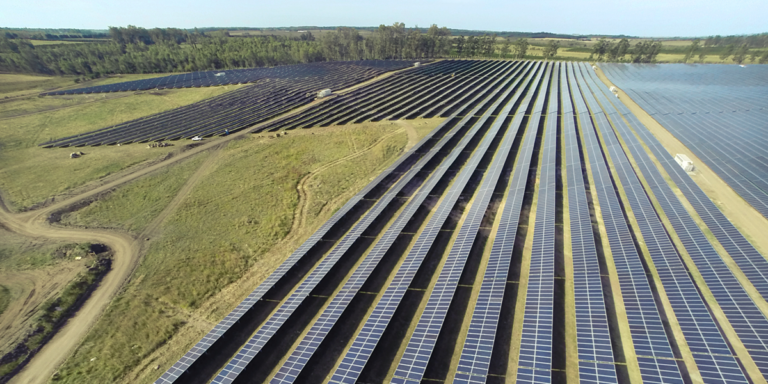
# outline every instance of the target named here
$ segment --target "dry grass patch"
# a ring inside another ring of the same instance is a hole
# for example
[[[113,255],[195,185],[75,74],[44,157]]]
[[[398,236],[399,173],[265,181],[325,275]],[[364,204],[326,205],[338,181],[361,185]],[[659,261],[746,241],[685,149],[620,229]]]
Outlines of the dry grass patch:
[[[117,298],[71,358],[62,367],[56,381],[67,383],[99,383],[116,381],[135,368],[145,371],[130,374],[140,377],[139,382],[151,381],[185,352],[184,348],[197,341],[200,328],[208,327],[242,299],[241,292],[249,292],[285,259],[292,250],[344,203],[349,196],[357,191],[401,154],[408,138],[402,127],[388,122],[350,126],[322,128],[290,133],[278,139],[255,135],[231,142],[221,150],[210,169],[163,224],[160,235],[152,240],[147,253],[124,293]],[[296,209],[300,206],[297,187],[301,179],[327,164],[348,156],[350,160],[326,169],[316,175],[317,182],[309,186],[310,206],[304,226],[295,237],[290,233]],[[247,286],[232,284],[242,277],[254,275]],[[168,179],[185,170],[183,165],[169,169]],[[159,372],[147,367],[149,360],[163,367]],[[150,189],[163,189],[163,183],[147,183]],[[166,343],[172,346],[160,354],[154,352]],[[116,192],[124,201],[132,199],[126,192]],[[367,150],[363,156],[351,156],[362,150]],[[160,196],[161,192],[142,191]],[[313,199],[323,202],[314,205]]]
[[[72,148],[42,149],[37,144],[53,138],[62,137],[85,132],[167,110],[215,96],[237,87],[228,86],[170,91],[159,96],[146,93],[79,105],[73,107],[0,120],[0,188],[5,194],[6,202],[12,210],[25,210],[45,200],[50,196],[63,193],[136,164],[163,156],[175,147],[148,149],[142,145],[91,147],[80,148],[86,155],[77,159],[68,159]],[[28,99],[23,101],[35,104],[47,104],[34,99]]]

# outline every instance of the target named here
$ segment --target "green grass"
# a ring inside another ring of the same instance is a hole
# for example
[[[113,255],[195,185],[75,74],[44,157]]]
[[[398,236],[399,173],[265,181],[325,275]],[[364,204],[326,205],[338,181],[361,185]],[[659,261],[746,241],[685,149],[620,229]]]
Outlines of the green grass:
[[[35,315],[37,318],[21,344],[26,345],[26,351],[34,351],[42,345],[47,337],[58,330],[71,315],[77,311],[78,307],[82,304],[81,299],[110,268],[110,262],[108,254],[102,256],[94,257],[88,262],[94,265],[92,269],[78,275],[73,281],[69,282],[57,297],[42,304],[40,313]],[[11,371],[31,353],[26,352],[16,360],[0,366],[0,379]],[[86,256],[90,250],[90,243],[72,244],[70,249]]]
[[[33,74],[0,74],[0,101],[15,97],[26,96],[31,96],[36,97],[39,93],[62,88],[77,88],[91,86],[110,84],[119,82],[137,80],[169,75],[167,74],[139,74],[117,75],[92,80],[79,83],[75,83],[76,76],[49,76]]]
[[[381,137],[401,129],[398,125],[373,124],[363,129],[356,127],[314,129],[309,132],[295,132],[277,139],[253,136],[232,142],[215,155],[207,176],[200,180],[177,209],[162,225],[162,234],[153,240],[147,253],[126,289],[111,305],[72,357],[63,364],[55,381],[65,383],[96,383],[113,382],[122,377],[160,346],[168,341],[190,317],[189,313],[254,267],[268,271],[276,267],[286,254],[280,253],[277,258],[271,250],[288,235],[298,203],[297,185],[302,178],[321,166],[367,147],[372,147],[366,154],[317,173],[318,184],[309,186],[312,199],[328,199],[321,209],[315,207],[307,217],[306,226],[297,242],[302,241],[347,199],[332,197],[353,194],[399,155],[407,140],[406,133],[401,131],[380,141]],[[169,171],[169,179],[184,169],[182,165]],[[162,184],[149,183],[147,189],[163,189]],[[128,200],[133,198],[118,191],[113,195]],[[344,173],[354,171],[353,177]]]
[[[36,269],[52,265],[65,260],[72,260],[78,256],[85,256],[87,252],[79,250],[75,244],[69,244],[46,242],[36,242],[32,241],[28,238],[0,229],[0,271],[16,271],[21,270]]]
[[[61,223],[67,225],[84,226],[89,227],[122,229],[134,233],[139,233],[166,207],[191,175],[200,165],[206,157],[206,154],[196,156],[192,159],[176,164],[153,173],[119,189],[105,198],[97,201],[85,208],[75,212],[65,214],[62,218]]]
[[[5,311],[10,303],[11,299],[10,291],[6,286],[0,285],[0,316]]]
[[[135,164],[162,156],[175,147],[148,149],[142,145],[129,145],[118,147],[87,147],[80,149],[87,154],[79,159],[69,159],[70,148],[44,149],[36,145],[49,139],[81,133],[167,110],[215,96],[236,88],[238,86],[227,86],[193,89],[174,90],[158,95],[147,93],[83,104],[67,108],[0,120],[0,188],[5,194],[7,203],[12,210],[23,210],[43,201],[50,196],[65,192],[94,180],[107,176]],[[23,102],[46,104],[35,99],[29,99]],[[59,101],[50,101],[55,105]]]

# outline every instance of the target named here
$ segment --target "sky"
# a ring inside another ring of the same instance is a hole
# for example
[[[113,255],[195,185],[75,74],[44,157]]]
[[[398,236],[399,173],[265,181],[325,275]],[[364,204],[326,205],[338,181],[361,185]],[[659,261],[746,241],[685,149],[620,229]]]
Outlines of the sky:
[[[427,0],[423,1],[405,0],[250,0],[135,0],[125,1],[103,0],[29,0],[21,1],[1,0],[5,3],[0,8],[0,27],[105,29],[109,26],[170,27],[184,28],[203,27],[277,27],[300,26],[373,26],[403,22],[408,27],[426,27],[432,24],[458,29],[497,31],[546,32],[570,34],[620,34],[645,37],[680,37],[744,34],[768,32],[768,0],[762,0],[543,0]]]

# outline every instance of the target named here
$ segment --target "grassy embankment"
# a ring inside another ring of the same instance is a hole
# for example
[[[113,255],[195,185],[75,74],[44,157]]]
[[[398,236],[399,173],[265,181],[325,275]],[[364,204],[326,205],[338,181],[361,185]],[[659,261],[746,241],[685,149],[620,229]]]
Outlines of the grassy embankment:
[[[384,122],[357,126],[324,128],[292,132],[280,138],[254,136],[231,142],[225,147],[208,155],[209,168],[189,194],[163,224],[157,237],[153,238],[145,257],[125,291],[116,299],[72,358],[60,370],[56,382],[114,382],[130,372],[152,354],[152,364],[169,365],[238,302],[353,194],[401,154],[409,138],[400,124]],[[168,170],[165,176],[151,176],[123,187],[108,197],[71,218],[72,223],[100,222],[118,223],[124,212],[111,212],[117,216],[110,218],[109,207],[133,207],[133,216],[150,218],[157,209],[158,199],[144,199],[143,195],[162,196],[173,195],[180,183],[162,181],[184,178],[175,174],[189,172],[183,164]],[[294,213],[299,206],[299,196],[296,189],[302,179],[308,176],[305,226],[291,234]],[[361,154],[314,175],[314,170],[329,162],[356,154]],[[174,340],[175,347],[158,354],[152,353],[177,334],[184,340]],[[438,124],[434,121],[421,121],[417,134],[421,137]],[[236,283],[243,275],[255,275],[243,288]],[[127,229],[138,228],[137,221],[122,226]],[[146,376],[139,381],[151,381],[157,378]]]
[[[133,165],[161,157],[175,147],[149,149],[141,145],[90,147],[82,149],[86,155],[78,159],[68,159],[72,148],[42,149],[36,145],[52,138],[67,136],[96,129],[185,105],[229,91],[238,86],[231,86],[176,90],[153,93],[129,94],[123,97],[111,98],[95,95],[38,98],[35,93],[51,84],[62,84],[63,78],[45,78],[37,81],[38,76],[14,75],[0,75],[0,88],[11,93],[35,91],[34,95],[5,102],[0,113],[0,144],[3,150],[0,154],[0,189],[9,208],[15,211],[28,209],[52,196],[67,192],[94,180],[110,175]],[[133,76],[125,76],[121,79],[103,79],[91,83],[96,84],[133,79]],[[9,114],[26,113],[22,116],[3,118]],[[4,88],[3,84],[16,84]],[[19,83],[29,82],[25,87]]]
[[[103,264],[98,264],[102,258],[92,253],[89,244],[67,244],[32,241],[9,232],[0,231],[0,276],[4,281],[4,285],[0,285],[0,322],[3,326],[2,334],[3,342],[0,346],[0,380],[25,360],[32,352],[46,341],[80,305],[84,296],[98,279],[109,269],[108,257]],[[84,265],[101,265],[90,271],[85,270]],[[5,317],[1,317],[6,310]]]

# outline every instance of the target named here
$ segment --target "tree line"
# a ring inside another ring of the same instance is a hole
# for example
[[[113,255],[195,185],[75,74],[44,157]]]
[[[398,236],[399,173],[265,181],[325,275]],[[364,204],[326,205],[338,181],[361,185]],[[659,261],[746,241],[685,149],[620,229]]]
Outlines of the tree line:
[[[168,28],[145,29],[133,26],[124,27],[109,27],[110,42],[97,43],[35,46],[26,40],[12,39],[0,35],[0,71],[37,73],[55,75],[74,75],[92,78],[115,73],[151,73],[211,70],[282,65],[332,60],[388,59],[415,59],[447,56],[451,49],[450,34],[447,28],[433,25],[423,34],[417,29],[406,29],[403,23],[396,23],[390,26],[382,25],[365,39],[356,29],[343,27],[331,32],[324,33],[318,38],[307,32],[296,38],[273,36],[245,38],[230,38],[227,33],[209,33]]]
[[[704,47],[718,47],[731,46],[740,47],[745,44],[746,44],[748,48],[768,48],[768,33],[760,33],[762,34],[744,35],[739,35],[723,36],[717,35],[708,37],[704,39],[703,44]]]
[[[635,63],[650,63],[655,61],[663,46],[661,41],[655,40],[650,40],[638,41],[633,47],[627,38],[623,38],[617,42],[615,42],[605,39],[601,39],[593,45],[589,60],[604,61],[613,61],[620,62],[625,61]]]

